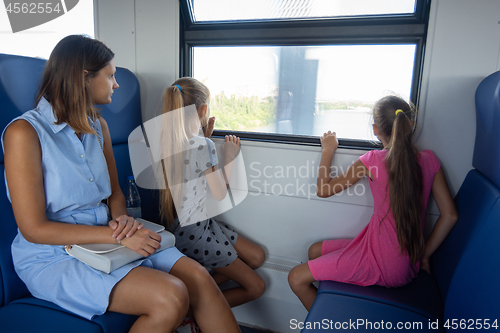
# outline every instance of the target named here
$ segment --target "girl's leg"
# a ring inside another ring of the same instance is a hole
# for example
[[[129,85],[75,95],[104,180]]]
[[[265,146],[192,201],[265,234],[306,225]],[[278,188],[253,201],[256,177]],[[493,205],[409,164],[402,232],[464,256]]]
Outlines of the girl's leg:
[[[141,333],[146,332],[150,333],[157,332],[173,332],[180,324],[184,318],[189,306],[188,292],[184,283],[177,278],[161,271],[140,266],[133,269],[119,282],[115,286],[110,295],[110,299],[108,310],[122,313],[135,315],[139,316],[129,332],[132,333],[136,332]]]
[[[262,266],[266,258],[264,249],[260,246],[252,242],[241,236],[238,236],[235,246],[239,258],[245,262],[250,268],[254,270]]]
[[[309,311],[315,299],[317,294],[317,290],[312,284],[315,280],[311,273],[309,268],[308,263],[303,263],[293,268],[290,272],[288,276],[288,281],[290,286],[292,290],[297,296],[307,310]]]
[[[308,256],[309,260],[312,260],[318,258],[322,253],[322,249],[323,241],[319,242],[317,242],[311,245],[308,252]]]
[[[236,258],[232,263],[225,267],[215,268],[216,273],[223,275],[228,280],[233,280],[241,286],[225,290],[222,293],[231,307],[237,306],[256,299],[260,297],[265,292],[265,282],[253,269],[240,259]]]
[[[309,249],[308,256],[309,260],[315,259],[323,255],[346,248],[353,239],[331,239],[333,240],[328,240],[317,242],[311,245]]]
[[[298,297],[307,310],[309,311],[316,297],[317,291],[316,287],[312,283],[316,280],[311,273],[310,266],[314,269],[318,266],[325,267],[335,267],[334,263],[338,258],[338,252],[347,247],[352,240],[350,239],[336,239],[334,240],[327,240],[315,243],[310,247],[308,255],[310,260],[309,262],[294,267],[290,272],[288,276],[288,281],[292,290]],[[331,274],[328,278],[332,278]]]
[[[185,283],[189,296],[189,301],[194,317],[202,332],[206,333],[217,332],[241,332],[233,314],[222,293],[206,269],[197,262],[187,257],[181,257],[174,265],[169,273],[177,277]]]
[[[229,289],[223,291],[224,296],[231,307],[243,304],[249,301],[259,298],[265,291],[266,286],[264,281],[254,270],[260,267],[265,262],[265,253],[263,248],[239,235],[234,247],[239,257],[228,266],[214,269],[215,273],[211,275],[218,285],[233,280],[241,286]]]

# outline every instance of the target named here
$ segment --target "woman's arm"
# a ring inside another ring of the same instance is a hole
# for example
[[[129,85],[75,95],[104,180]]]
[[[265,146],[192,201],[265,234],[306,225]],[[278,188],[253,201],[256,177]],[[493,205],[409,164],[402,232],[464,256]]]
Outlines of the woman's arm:
[[[207,180],[207,183],[211,191],[213,196],[216,200],[220,201],[224,199],[227,193],[228,188],[231,177],[233,162],[239,152],[240,140],[239,138],[235,136],[230,135],[225,137],[224,148],[223,146],[224,160],[224,165],[222,170],[214,166],[210,168],[205,171],[205,175]]]
[[[4,140],[5,156],[4,154],[5,169],[14,215],[19,229],[28,242],[43,244],[59,245],[98,243],[115,243],[115,238],[112,237],[113,230],[106,226],[98,226],[80,225],[49,221],[46,215],[46,201],[43,180],[42,161],[42,153],[37,133],[33,127],[25,120],[19,120],[9,125],[5,133]],[[133,250],[145,256],[155,252],[159,245],[160,236],[148,229],[140,229],[131,237],[123,239],[123,244]]]
[[[320,164],[318,169],[317,188],[317,194],[319,197],[326,198],[342,191],[353,185],[363,177],[368,174],[369,176],[369,171],[359,159],[354,162],[344,173],[335,177],[331,178],[331,165],[334,154],[338,147],[338,141],[335,132],[329,132],[320,137],[322,148],[322,154]]]
[[[108,227],[103,227],[79,225],[49,221],[46,215],[46,204],[43,180],[42,162],[42,155],[41,148],[36,130],[26,120],[18,120],[11,124],[7,129],[4,136],[5,162],[5,170],[11,198],[14,215],[19,228],[24,237],[29,241],[35,243],[58,245],[93,243],[114,243],[115,241],[112,237],[112,230]]]
[[[440,167],[434,178],[432,189],[432,193],[438,207],[440,214],[429,237],[426,242],[423,255],[421,261],[421,269],[426,270],[429,274],[430,272],[429,258],[441,244],[452,229],[458,219],[458,214],[452,197],[448,187],[443,169]]]

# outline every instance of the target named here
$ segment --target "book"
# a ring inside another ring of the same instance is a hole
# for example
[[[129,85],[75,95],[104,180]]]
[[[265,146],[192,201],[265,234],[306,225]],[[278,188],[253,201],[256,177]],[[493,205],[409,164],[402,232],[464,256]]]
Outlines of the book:
[[[146,257],[120,244],[82,244],[80,245],[71,245],[65,246],[66,252],[84,263],[96,269],[104,272],[108,274],[113,271],[129,263]],[[165,230],[164,226],[159,225],[143,219],[137,218],[136,220],[140,223],[144,223],[144,227],[158,233],[161,237],[161,247],[155,251],[157,253],[175,245],[175,236],[171,233]]]

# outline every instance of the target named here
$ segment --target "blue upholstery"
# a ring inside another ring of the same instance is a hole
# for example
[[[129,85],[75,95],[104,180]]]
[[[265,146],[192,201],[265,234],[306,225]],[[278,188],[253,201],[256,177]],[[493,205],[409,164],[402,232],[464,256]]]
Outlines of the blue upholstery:
[[[456,329],[446,329],[442,326],[447,320],[449,325],[454,320],[466,320],[466,329],[470,323],[469,319],[489,319],[491,324],[500,317],[500,309],[498,302],[500,295],[500,134],[500,72],[496,72],[485,79],[479,86],[476,93],[476,111],[478,120],[473,164],[475,168],[469,172],[455,198],[455,203],[460,217],[454,228],[432,258],[432,276],[423,272],[406,287],[390,289],[376,286],[363,287],[335,282],[320,282],[318,295],[305,321],[312,323],[324,320],[343,323],[350,320],[363,319],[373,322],[390,321],[394,326],[398,322],[419,322],[423,324],[422,329],[410,329],[410,331],[451,331],[464,330],[460,326]],[[301,332],[324,332],[318,323],[316,328],[305,329]],[[434,323],[437,318],[441,324],[440,329],[429,328],[428,323]],[[355,327],[365,332],[380,331],[380,328]]]
[[[113,145],[113,149],[118,171],[119,183],[124,193],[127,193],[126,182],[127,176],[133,175],[132,169],[129,157],[128,138],[129,134],[136,128],[142,124],[139,83],[134,74],[123,68],[118,68],[116,75],[117,82],[120,86],[113,94],[113,100],[111,104],[98,106],[101,110],[101,114],[106,121],[109,128]],[[139,188],[142,204],[142,217],[148,220],[158,223],[161,222],[158,215],[159,209],[158,204],[159,200],[159,193],[147,189]]]
[[[15,222],[11,205],[7,198],[5,183],[2,178],[0,186],[0,208],[2,216],[2,232],[0,232],[0,275],[2,283],[0,290],[0,306],[10,303],[10,301],[29,295],[27,288],[14,271],[10,249],[13,240],[17,232],[17,226]],[[0,167],[1,176],[3,179],[4,171],[3,161]]]
[[[104,315],[95,317],[92,321],[76,316],[52,303],[37,299],[30,296],[13,301],[7,306],[0,309],[0,317],[2,320],[2,332],[91,332],[118,333],[127,332],[136,319],[134,316],[127,316],[114,312],[109,312]],[[24,314],[24,320],[19,316]]]
[[[36,92],[40,83],[39,80],[45,67],[45,61],[41,59],[0,54],[0,128],[3,130],[8,123],[15,117],[20,115],[26,111],[32,109],[35,105]],[[3,150],[0,150],[0,162],[3,163],[4,159]]]
[[[455,199],[455,203],[457,207],[459,215],[459,220],[441,246],[434,255],[434,260],[433,271],[440,287],[443,298],[447,297],[448,289],[457,267],[464,253],[469,246],[469,242],[473,240],[473,236],[482,225],[486,222],[491,210],[500,197],[500,189],[493,185],[489,180],[476,170],[471,170],[464,181]]]
[[[476,109],[476,134],[473,161],[473,167],[479,170],[492,182],[498,187],[500,187],[500,155],[500,137],[498,134],[500,127],[500,71],[492,74],[483,80],[477,88],[475,97]]]
[[[439,292],[438,286],[434,278],[426,272],[420,272],[419,277],[404,287],[398,288],[387,288],[379,286],[362,287],[349,284],[331,281],[321,281],[318,293],[333,294],[343,295],[376,302],[398,307],[403,309],[417,313],[427,318],[435,320],[442,317],[443,311],[443,304]]]
[[[302,332],[329,332],[337,329],[340,333],[349,329],[357,331],[370,332],[376,332],[396,330],[398,323],[406,324],[410,322],[411,327],[405,330],[400,331],[415,332],[440,332],[439,330],[429,329],[429,319],[421,314],[392,305],[381,302],[343,295],[322,293],[317,296],[305,322],[315,326],[303,329]],[[321,324],[325,325],[325,323],[329,323],[321,328]]]
[[[478,224],[470,238],[462,257],[456,268],[453,278],[449,286],[449,290],[444,313],[445,319],[461,318],[472,319],[490,319],[492,323],[494,319],[500,320],[500,308],[499,304],[500,294],[500,200],[497,200],[492,210],[485,220]]]
[[[89,321],[73,314],[51,303],[31,297],[24,283],[18,277],[13,268],[10,247],[13,239],[17,233],[17,227],[10,203],[7,198],[3,178],[0,187],[0,209],[2,214],[0,241],[0,319],[2,332],[83,332],[118,333],[127,332],[137,317],[112,312],[108,312]],[[141,115],[139,85],[136,76],[125,68],[117,68],[116,79],[121,87],[114,92],[112,104],[102,106],[101,114],[109,125],[120,183],[123,189],[128,175],[132,174],[127,142],[129,133],[138,126],[141,126]],[[2,131],[11,119],[34,107],[35,96],[45,64],[45,60],[25,57],[0,54],[0,127]],[[4,175],[3,152],[0,152],[0,173]]]

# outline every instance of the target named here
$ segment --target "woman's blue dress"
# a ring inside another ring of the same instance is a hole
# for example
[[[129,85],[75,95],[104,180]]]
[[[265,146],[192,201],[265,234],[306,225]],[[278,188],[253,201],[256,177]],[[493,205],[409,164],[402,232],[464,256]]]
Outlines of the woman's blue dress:
[[[106,226],[110,220],[108,208],[102,201],[110,196],[111,192],[110,180],[106,162],[102,149],[103,138],[99,119],[92,124],[98,135],[85,134],[79,139],[72,128],[65,123],[57,125],[51,106],[43,97],[36,108],[13,120],[23,119],[29,122],[37,131],[42,151],[42,164],[46,205],[46,212],[48,220],[75,224],[96,225]],[[108,274],[94,269],[67,254],[62,246],[35,244],[27,241],[19,231],[12,244],[12,254],[15,270],[34,297],[52,302],[70,311],[88,319],[104,313],[108,306],[110,293],[115,285],[135,267],[143,265],[169,272],[171,268],[182,255],[175,247],[158,253],[124,266]]]

